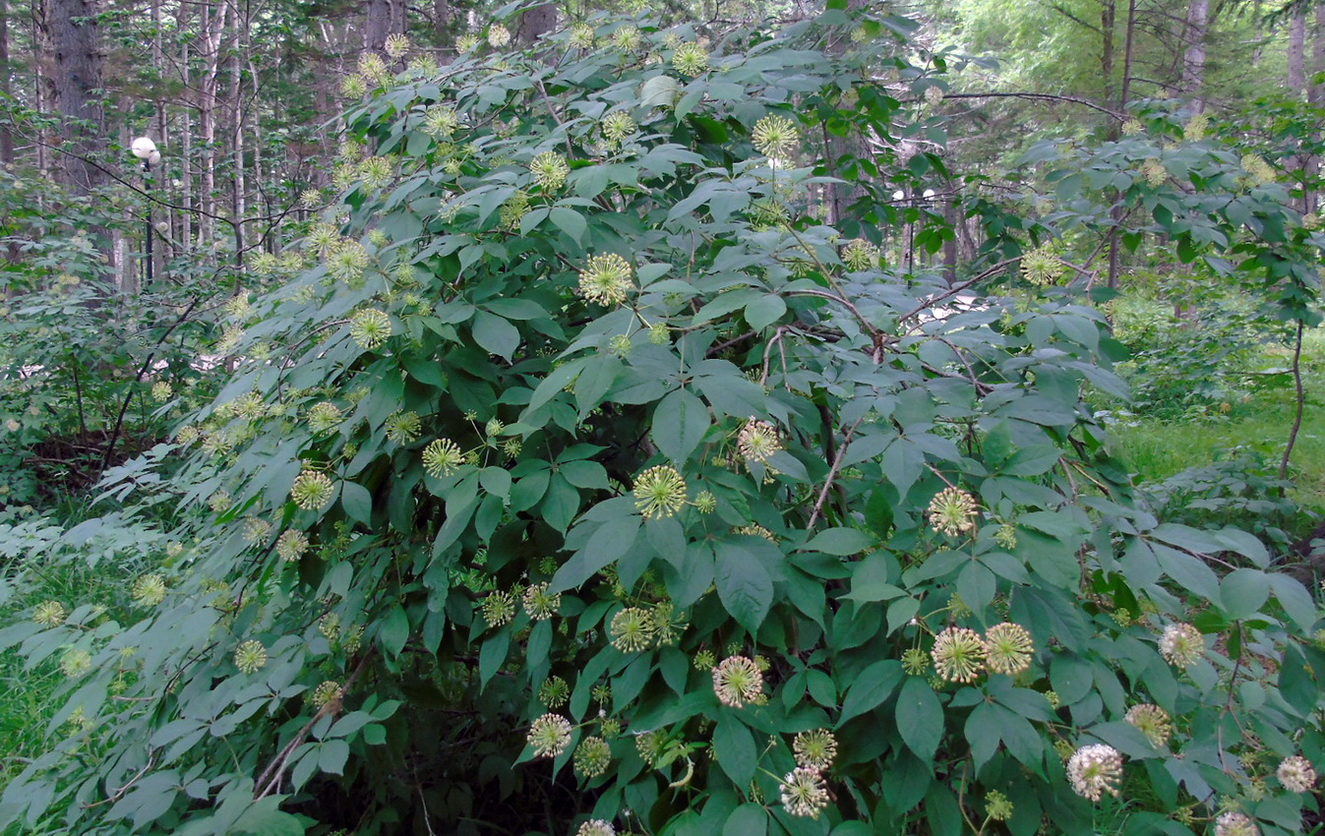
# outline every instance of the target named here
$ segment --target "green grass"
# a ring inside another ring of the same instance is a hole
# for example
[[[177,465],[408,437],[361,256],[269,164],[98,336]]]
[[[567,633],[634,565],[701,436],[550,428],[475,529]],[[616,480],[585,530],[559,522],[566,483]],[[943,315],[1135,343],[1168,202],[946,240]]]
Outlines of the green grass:
[[[1142,417],[1115,428],[1120,453],[1140,483],[1165,479],[1187,468],[1206,465],[1221,457],[1221,451],[1236,447],[1250,448],[1277,467],[1288,439],[1296,411],[1292,377],[1288,374],[1247,374],[1248,396],[1230,404],[1226,415],[1215,408],[1208,415],[1169,420],[1159,420]],[[1291,495],[1299,504],[1317,511],[1325,511],[1325,329],[1309,332],[1304,340],[1303,366],[1307,403],[1302,426],[1290,461],[1289,477],[1295,485]],[[1289,348],[1267,348],[1256,361],[1252,371],[1288,367],[1292,358]]]

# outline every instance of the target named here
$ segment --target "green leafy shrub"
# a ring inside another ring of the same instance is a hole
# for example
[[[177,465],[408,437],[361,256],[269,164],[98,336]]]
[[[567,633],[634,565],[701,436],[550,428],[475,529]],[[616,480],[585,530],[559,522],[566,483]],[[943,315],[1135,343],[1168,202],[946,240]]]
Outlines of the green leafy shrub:
[[[913,129],[893,91],[924,76],[903,59],[910,22],[829,11],[816,21],[715,42],[701,67],[693,33],[607,19],[554,37],[538,53],[467,56],[438,73],[412,70],[347,114],[359,151],[339,169],[350,218],[313,227],[305,245],[320,263],[253,305],[230,382],[177,438],[195,450],[171,486],[197,514],[156,583],[134,587],[141,617],[113,625],[14,623],[0,637],[33,659],[82,641],[52,726],[86,717],[4,790],[2,820],[88,833],[424,832],[874,833],[1063,832],[1194,833],[1221,815],[1254,817],[1266,834],[1296,832],[1304,803],[1300,762],[1283,782],[1275,771],[1290,756],[1324,764],[1315,680],[1325,654],[1300,638],[1316,627],[1316,603],[1296,581],[1268,572],[1265,547],[1250,535],[1160,523],[1137,504],[1080,395],[1083,384],[1123,391],[1098,360],[1103,318],[1050,281],[1038,305],[921,318],[952,291],[936,277],[901,277],[878,263],[870,241],[845,241],[816,215],[830,172],[826,134],[884,139]],[[884,215],[866,192],[849,220],[869,238]],[[1229,553],[1247,565],[1220,573],[1203,556]]]

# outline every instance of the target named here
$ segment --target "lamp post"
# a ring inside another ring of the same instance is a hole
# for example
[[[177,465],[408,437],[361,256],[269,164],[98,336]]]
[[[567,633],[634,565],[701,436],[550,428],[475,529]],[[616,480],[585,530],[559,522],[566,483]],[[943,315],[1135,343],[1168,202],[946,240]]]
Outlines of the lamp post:
[[[161,155],[154,142],[149,137],[143,136],[133,140],[131,144],[131,153],[141,161],[144,174],[144,189],[148,199],[145,211],[145,278],[144,289],[149,288],[153,281],[153,230],[151,217],[150,182],[151,167],[160,161]]]

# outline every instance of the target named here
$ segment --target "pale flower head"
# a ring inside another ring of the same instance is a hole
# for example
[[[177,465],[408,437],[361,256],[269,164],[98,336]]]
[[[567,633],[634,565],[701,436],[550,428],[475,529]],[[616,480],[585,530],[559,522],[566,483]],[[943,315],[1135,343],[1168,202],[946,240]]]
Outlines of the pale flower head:
[[[1163,747],[1167,745],[1172,733],[1172,727],[1169,715],[1159,706],[1151,704],[1140,704],[1130,708],[1124,719],[1139,730],[1157,747]]]
[[[608,307],[620,305],[627,299],[629,291],[633,289],[633,271],[630,264],[620,255],[613,253],[591,256],[579,276],[579,291],[589,301]]]
[[[1204,640],[1199,630],[1190,624],[1182,623],[1174,623],[1167,625],[1159,641],[1159,650],[1164,659],[1172,666],[1185,669],[1196,663],[1204,655],[1205,647]]]
[[[797,767],[783,778],[781,785],[781,802],[787,813],[793,816],[817,819],[829,802],[829,795],[818,770],[802,767]]]
[[[616,831],[613,825],[608,821],[601,819],[591,819],[581,824],[575,836],[616,836]]]
[[[1029,669],[1034,651],[1034,643],[1028,631],[1019,624],[1004,622],[988,629],[984,640],[986,663],[991,672],[1012,675],[1017,675]]]
[[[955,487],[947,487],[931,500],[927,509],[927,515],[934,531],[951,536],[955,536],[974,530],[978,513],[978,505],[975,499],[970,493]]]
[[[938,634],[930,654],[936,671],[943,680],[964,683],[971,683],[984,671],[986,650],[984,642],[975,630],[959,627],[948,627]]]
[[[527,736],[527,743],[534,751],[535,757],[556,757],[564,753],[570,743],[572,728],[569,720],[558,714],[549,713],[541,716],[532,723]]]
[[[1304,756],[1292,756],[1283,760],[1279,766],[1276,774],[1283,787],[1291,792],[1298,793],[1310,792],[1314,788],[1317,778],[1317,774],[1311,764]]]
[[[1119,793],[1122,773],[1122,757],[1118,750],[1105,744],[1092,744],[1078,748],[1068,761],[1067,772],[1074,791],[1079,795],[1097,803],[1105,792],[1116,797]]]
[[[240,644],[234,652],[234,664],[241,673],[252,674],[264,667],[268,660],[266,648],[259,640],[249,640]]]
[[[1215,836],[1259,836],[1260,831],[1257,825],[1245,814],[1235,811],[1226,811],[1216,819]]]
[[[817,729],[798,733],[793,740],[793,750],[798,766],[823,772],[830,768],[837,752],[837,742],[832,732],[825,729]]]
[[[758,703],[765,699],[763,674],[756,662],[744,656],[732,656],[725,659],[714,668],[712,676],[715,693],[720,701],[725,705],[736,708],[741,708],[747,703]]]
[[[634,493],[636,506],[646,519],[671,517],[686,505],[687,489],[683,478],[675,468],[663,464],[645,470],[636,479]]]

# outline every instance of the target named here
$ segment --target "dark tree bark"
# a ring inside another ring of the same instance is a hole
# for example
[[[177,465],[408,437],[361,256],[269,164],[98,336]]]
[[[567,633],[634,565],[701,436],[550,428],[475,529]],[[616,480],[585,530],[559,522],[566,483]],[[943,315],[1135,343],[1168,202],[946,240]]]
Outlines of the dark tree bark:
[[[11,79],[8,22],[9,16],[8,3],[4,0],[0,0],[0,96],[6,101],[13,101]],[[12,165],[14,161],[14,151],[12,129],[9,119],[0,120],[0,164]]]
[[[106,182],[104,172],[86,160],[106,148],[104,111],[101,103],[104,63],[97,21],[101,8],[101,0],[39,0],[36,19],[39,43],[48,58],[44,80],[52,107],[68,120],[65,134],[70,152],[57,161],[56,176],[75,190],[85,192]]]
[[[1125,113],[1130,98],[1132,75],[1132,65],[1135,40],[1136,14],[1136,0],[1129,0],[1125,24],[1124,61],[1119,100],[1119,113]],[[1107,286],[1112,289],[1117,289],[1121,267],[1120,227],[1124,215],[1122,204],[1116,198],[1111,213],[1114,226],[1111,232],[1109,245]]]
[[[403,34],[405,29],[406,0],[370,0],[365,4],[364,49],[381,52],[388,37],[394,34]]]
[[[546,3],[526,10],[520,17],[515,36],[522,43],[531,44],[555,28],[558,16],[558,10],[555,3]]]

